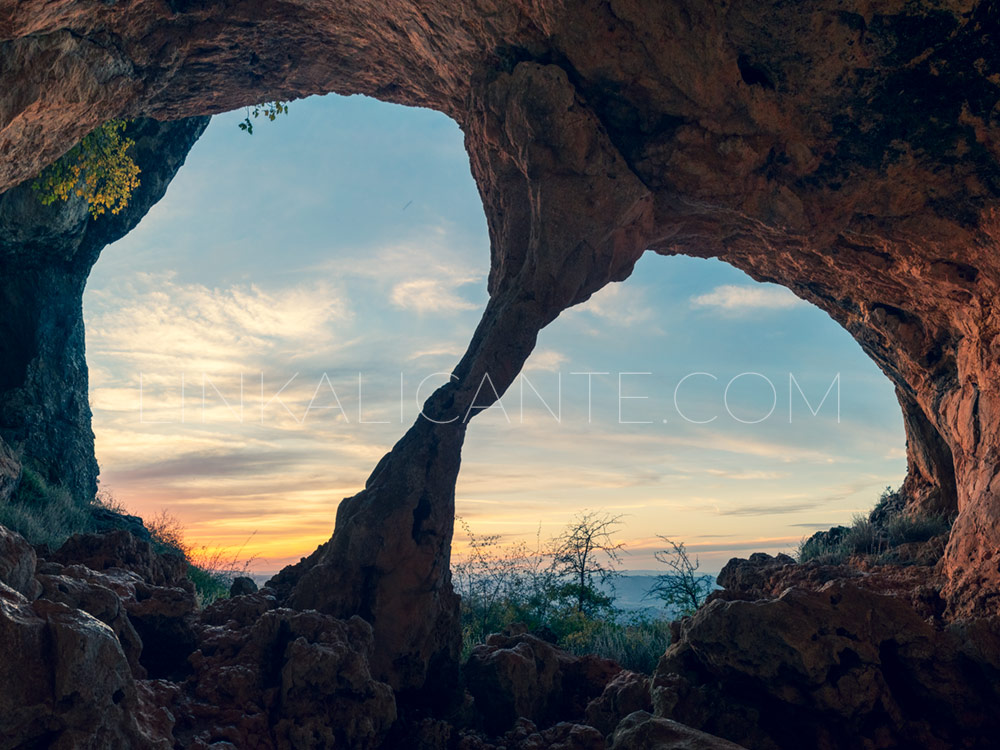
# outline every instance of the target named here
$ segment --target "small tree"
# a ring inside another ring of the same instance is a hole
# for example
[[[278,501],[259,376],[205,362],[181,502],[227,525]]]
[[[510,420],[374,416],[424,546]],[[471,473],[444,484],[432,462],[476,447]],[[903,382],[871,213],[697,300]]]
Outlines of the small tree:
[[[612,516],[606,513],[585,511],[577,515],[562,534],[554,539],[551,552],[553,573],[565,583],[558,589],[561,597],[572,602],[577,614],[589,616],[596,611],[610,609],[614,599],[598,589],[598,583],[605,585],[613,582],[614,578],[620,574],[617,568],[621,561],[620,555],[624,544],[613,541],[612,534],[621,523],[622,516]]]
[[[140,184],[139,177],[140,169],[130,154],[135,142],[123,134],[127,124],[124,120],[113,120],[103,124],[90,133],[58,160],[46,168],[33,183],[33,188],[44,206],[76,196],[84,200],[92,217],[96,218],[108,211],[116,215],[126,207],[133,192]]]
[[[645,596],[659,599],[666,608],[675,608],[681,615],[690,615],[702,605],[713,588],[713,578],[706,574],[698,574],[699,562],[697,556],[692,563],[683,542],[676,542],[661,535],[660,539],[669,545],[669,549],[660,550],[655,553],[655,559],[668,567],[670,572],[656,576],[655,582],[647,592]]]

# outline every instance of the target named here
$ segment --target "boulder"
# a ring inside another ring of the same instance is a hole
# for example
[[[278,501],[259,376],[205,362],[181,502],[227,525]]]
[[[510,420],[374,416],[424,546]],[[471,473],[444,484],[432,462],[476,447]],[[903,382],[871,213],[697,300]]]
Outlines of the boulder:
[[[42,747],[52,750],[100,750],[136,747],[170,750],[172,744],[140,727],[136,718],[141,712],[128,662],[113,631],[103,623],[80,610],[42,599],[32,602],[0,583],[0,750]]]
[[[234,578],[230,587],[229,594],[231,598],[252,594],[258,592],[258,587],[255,581],[251,578],[243,576],[239,576]]]
[[[611,738],[608,750],[747,750],[743,746],[705,733],[668,719],[655,717],[644,711],[638,711],[629,715],[618,725]]]
[[[146,541],[123,529],[118,529],[102,534],[74,534],[56,551],[48,555],[47,559],[65,565],[82,565],[99,572],[113,569],[124,570],[134,573],[149,585],[176,587],[193,591],[193,585],[187,578],[188,563],[181,554],[169,552],[161,553],[156,551],[150,542]]]
[[[20,535],[0,525],[0,582],[30,599],[36,598],[40,588],[34,578],[37,564],[36,554],[32,546]]]
[[[997,618],[975,621],[975,625],[944,624],[926,620],[906,598],[863,589],[849,581],[832,581],[817,589],[791,586],[776,599],[713,601],[681,623],[679,637],[662,658],[655,673],[652,690],[656,714],[754,748],[795,748],[922,747],[926,748],[989,747],[1000,728],[996,713],[987,708],[1000,698],[1000,683],[984,675],[1000,675],[1000,642]]]
[[[314,611],[298,612],[286,609],[270,609],[243,626],[236,617],[227,617],[225,626],[203,626],[199,633],[199,649],[189,658],[194,672],[184,682],[184,692],[175,694],[171,712],[178,718],[174,732],[185,742],[201,739],[229,743],[238,748],[305,750],[337,747],[377,750],[397,717],[395,699],[389,686],[372,678],[369,663],[373,645],[372,627],[358,617],[343,621]],[[258,594],[233,600],[242,603],[262,595]]]
[[[652,711],[651,680],[649,676],[626,670],[622,670],[612,681],[608,683],[600,695],[589,703],[586,709],[586,723],[598,729],[605,735],[610,734],[626,716],[638,711]]]
[[[591,655],[575,656],[529,634],[507,635],[493,634],[485,644],[474,647],[463,668],[464,683],[476,702],[476,709],[488,734],[498,735],[510,728],[518,718],[526,718],[544,727],[558,720],[582,719],[591,700],[601,695],[606,686],[622,669],[614,662]]]
[[[754,553],[747,559],[733,558],[721,570],[717,578],[717,584],[728,591],[751,597],[762,597],[770,594],[771,582],[777,573],[786,566],[795,565],[797,561],[785,554],[779,554],[774,557],[765,553]]]

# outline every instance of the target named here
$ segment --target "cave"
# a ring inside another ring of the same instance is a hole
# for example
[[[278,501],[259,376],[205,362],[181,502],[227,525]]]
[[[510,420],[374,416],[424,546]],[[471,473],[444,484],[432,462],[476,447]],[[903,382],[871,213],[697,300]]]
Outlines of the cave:
[[[902,491],[910,511],[957,515],[942,561],[944,618],[950,622],[995,615],[1000,596],[997,431],[998,324],[994,300],[1000,183],[998,8],[990,2],[912,3],[727,4],[628,2],[457,4],[289,4],[276,8],[259,3],[19,4],[0,16],[3,50],[0,137],[3,238],[3,334],[0,405],[1,432],[80,496],[93,492],[95,475],[79,300],[87,273],[104,244],[128,231],[161,194],[209,115],[248,105],[321,93],[359,94],[445,113],[461,125],[492,242],[488,304],[451,381],[429,396],[423,413],[434,418],[490,406],[490,392],[477,388],[486,374],[501,393],[513,382],[546,325],[611,282],[627,279],[643,252],[722,259],[759,281],[777,282],[824,311],[851,334],[895,386],[906,430],[908,474]],[[429,681],[457,682],[459,636],[449,570],[455,486],[467,424],[418,420],[374,468],[364,490],[340,504],[331,541],[270,581],[278,601],[301,613],[311,610],[345,620],[359,614],[373,628],[370,670],[407,705],[438,713],[454,697],[425,689]],[[29,206],[28,180],[101,122],[137,117],[137,147],[149,173],[131,211],[89,232],[86,215],[62,219]],[[845,596],[838,588],[779,597],[777,607],[837,619]],[[654,702],[660,715],[699,717],[696,697],[666,701],[666,682]],[[889,646],[891,626],[880,622],[868,635],[879,642],[871,654],[890,654],[896,684],[903,647]],[[671,675],[694,681],[697,647],[668,652]],[[717,644],[721,626],[695,617],[683,637]],[[770,746],[715,717],[702,727],[761,747]],[[733,601],[724,614],[735,633],[744,603]],[[891,611],[929,642],[934,639],[908,613]],[[25,284],[38,292],[22,305]],[[946,657],[965,666],[960,649]]]

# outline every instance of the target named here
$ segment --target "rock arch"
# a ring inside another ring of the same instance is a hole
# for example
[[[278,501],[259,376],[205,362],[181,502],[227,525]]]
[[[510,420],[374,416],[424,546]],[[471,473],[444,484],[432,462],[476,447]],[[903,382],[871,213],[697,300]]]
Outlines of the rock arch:
[[[466,411],[485,372],[502,391],[517,374],[542,326],[604,285],[626,277],[642,251],[721,258],[760,280],[779,282],[823,309],[850,332],[895,384],[905,418],[910,472],[906,487],[915,507],[960,512],[944,559],[952,614],[996,608],[1000,587],[996,558],[1000,542],[1000,322],[996,309],[1000,223],[1000,9],[988,1],[846,3],[822,0],[807,7],[765,0],[744,3],[560,0],[303,3],[212,2],[18,3],[0,3],[0,187],[29,177],[103,119],[139,116],[167,119],[219,112],[258,100],[327,92],[354,93],[444,111],[462,126],[491,235],[490,301],[453,381],[431,396],[424,413],[445,417]],[[379,673],[401,691],[419,689],[429,671],[455,664],[457,633],[448,569],[454,490],[465,424],[418,421],[376,468],[363,491],[341,504],[332,540],[274,581],[289,602],[341,614],[362,613],[375,624]]]

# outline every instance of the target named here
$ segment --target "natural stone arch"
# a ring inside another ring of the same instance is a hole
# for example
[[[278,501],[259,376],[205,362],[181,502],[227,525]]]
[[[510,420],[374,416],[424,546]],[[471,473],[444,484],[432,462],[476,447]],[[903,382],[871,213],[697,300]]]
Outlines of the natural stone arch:
[[[176,117],[222,111],[257,100],[335,91],[440,109],[461,124],[488,220],[492,245],[489,305],[452,382],[433,394],[424,413],[441,416],[466,411],[485,372],[502,392],[518,371],[542,326],[610,281],[624,279],[642,250],[722,258],[759,279],[780,283],[827,311],[859,341],[897,386],[907,429],[911,493],[918,507],[960,511],[946,555],[951,611],[959,614],[997,601],[1000,498],[996,287],[998,206],[1000,196],[997,9],[989,2],[904,3],[898,0],[852,6],[828,0],[802,7],[763,0],[741,5],[639,1],[436,2],[286,3],[276,8],[252,2],[103,5],[9,3],[0,10],[4,90],[0,97],[0,186],[28,177],[100,121],[115,116]],[[454,485],[465,424],[419,421],[378,466],[361,494],[342,503],[334,538],[306,561],[276,580],[290,602],[343,614],[361,611],[375,624],[378,672],[400,690],[420,687],[430,667],[454,664],[457,632],[447,567]]]

